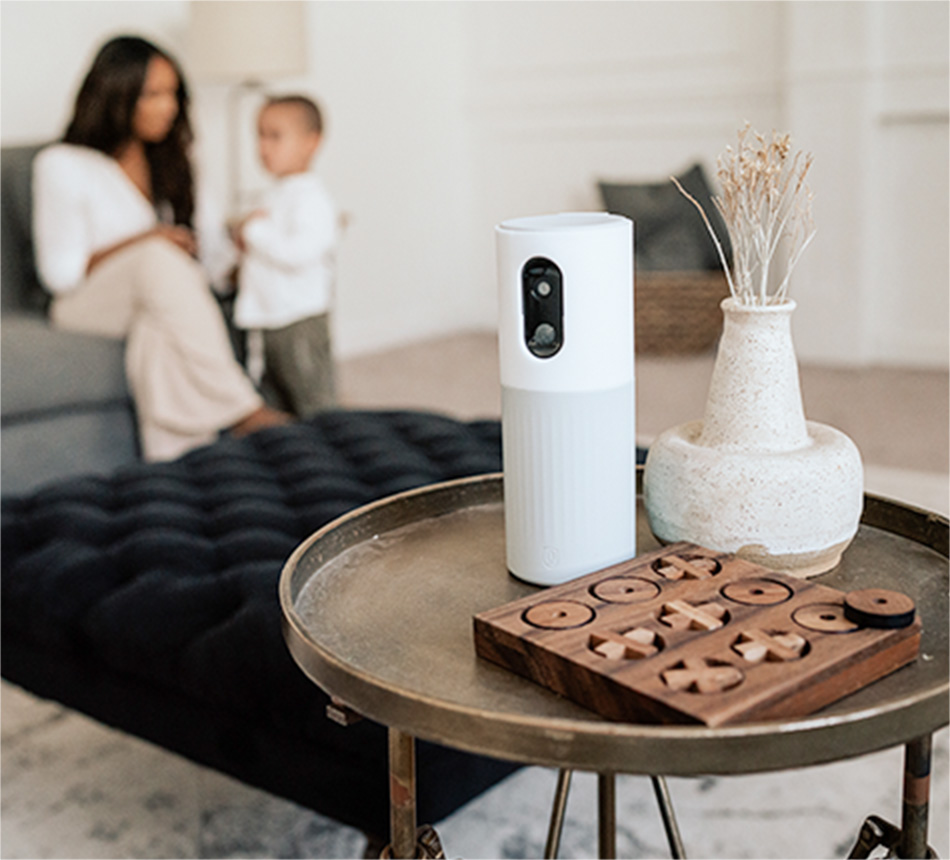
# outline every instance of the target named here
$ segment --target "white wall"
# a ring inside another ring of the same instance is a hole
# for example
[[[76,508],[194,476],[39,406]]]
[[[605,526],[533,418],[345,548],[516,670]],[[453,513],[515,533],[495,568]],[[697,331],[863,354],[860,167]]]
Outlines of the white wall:
[[[20,143],[48,139],[61,134],[69,117],[72,103],[79,85],[101,42],[110,37],[124,33],[140,34],[159,41],[175,52],[183,47],[187,10],[187,0],[44,0],[4,0],[0,5],[0,131],[3,143]]]
[[[471,107],[474,128],[478,195],[476,232],[481,277],[491,281],[492,247],[491,225],[507,217],[568,209],[601,209],[597,180],[660,182],[700,159],[712,178],[716,157],[748,118],[767,130],[779,121],[780,50],[779,3],[617,3],[561,2],[557,3],[476,4],[470,9]],[[487,307],[486,325],[495,311]]]
[[[948,3],[539,2],[529,3],[315,2],[308,4],[311,67],[307,77],[274,86],[310,90],[325,103],[330,131],[318,167],[352,221],[342,252],[336,331],[339,352],[349,355],[444,332],[495,326],[492,225],[505,217],[553,210],[599,208],[595,183],[600,178],[656,181],[700,158],[709,168],[746,118],[761,130],[791,130],[797,145],[816,154],[813,181],[819,234],[794,277],[796,342],[801,360],[837,363],[887,363],[948,366]],[[11,2],[2,2],[2,142],[9,143],[55,136],[61,129],[80,76],[101,38],[128,29],[153,37],[186,59],[187,2]],[[207,174],[219,188],[226,176],[225,88],[192,84]],[[248,137],[244,165],[251,185],[259,182]]]
[[[329,114],[328,144],[321,164],[342,206],[352,216],[340,258],[339,331],[341,349],[354,351],[477,326],[485,320],[471,320],[479,305],[478,286],[471,279],[473,249],[469,219],[472,189],[467,121],[459,94],[463,89],[463,5],[454,3],[363,3],[319,3],[312,11],[314,80]]]
[[[938,2],[873,3],[793,3],[786,5],[787,57],[785,88],[785,121],[815,154],[812,184],[818,233],[797,271],[793,288],[800,307],[795,332],[799,354],[815,361],[947,366],[950,277],[948,199],[950,152],[948,145],[948,41],[950,37],[950,4]]]

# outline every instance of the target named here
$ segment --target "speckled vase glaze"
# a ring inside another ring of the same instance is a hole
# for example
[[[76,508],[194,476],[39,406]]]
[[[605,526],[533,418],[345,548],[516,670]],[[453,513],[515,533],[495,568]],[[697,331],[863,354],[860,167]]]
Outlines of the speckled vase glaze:
[[[863,503],[863,468],[855,443],[839,430],[805,419],[790,324],[794,301],[765,307],[743,305],[731,298],[723,301],[724,324],[703,419],[665,430],[650,447],[644,473],[645,505],[652,531],[663,542],[686,540],[717,550],[731,552],[772,569],[804,577],[816,575],[834,567],[857,531]]]

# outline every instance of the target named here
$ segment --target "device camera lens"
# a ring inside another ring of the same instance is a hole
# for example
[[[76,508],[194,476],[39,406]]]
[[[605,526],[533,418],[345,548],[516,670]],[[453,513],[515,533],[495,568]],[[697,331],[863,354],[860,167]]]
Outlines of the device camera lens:
[[[543,298],[549,296],[552,291],[552,286],[548,281],[542,280],[535,286],[536,293]]]
[[[533,340],[538,347],[547,347],[553,344],[556,339],[556,329],[548,323],[541,323],[535,328]]]

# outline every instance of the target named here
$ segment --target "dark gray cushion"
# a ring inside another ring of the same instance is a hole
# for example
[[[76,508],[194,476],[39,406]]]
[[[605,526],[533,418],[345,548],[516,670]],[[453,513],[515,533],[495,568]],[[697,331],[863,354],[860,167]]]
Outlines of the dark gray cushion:
[[[0,351],[4,370],[2,384],[2,417],[4,426],[15,420],[23,420],[45,411],[92,407],[99,404],[130,403],[130,398],[124,374],[124,341],[54,330],[44,318],[8,312],[4,314]]]
[[[635,222],[635,264],[637,269],[648,271],[674,270],[681,271],[720,269],[720,261],[714,244],[699,213],[670,180],[654,183],[622,183],[600,182],[599,186],[605,208],[611,213],[626,216]],[[712,200],[712,192],[701,165],[697,163],[677,178],[684,188],[701,203],[721,242],[728,258],[731,252],[725,225]]]
[[[44,145],[28,145],[15,147],[4,147],[0,156],[0,196],[2,203],[0,210],[0,289],[3,309],[23,309],[41,313],[48,307],[49,295],[40,285],[34,263],[32,237],[32,160]]]
[[[0,486],[3,496],[20,495],[61,479],[85,475],[107,475],[120,466],[136,461],[139,456],[134,415],[125,403],[71,411],[63,410],[35,415],[28,421],[4,423],[2,435],[2,459],[0,463]]]

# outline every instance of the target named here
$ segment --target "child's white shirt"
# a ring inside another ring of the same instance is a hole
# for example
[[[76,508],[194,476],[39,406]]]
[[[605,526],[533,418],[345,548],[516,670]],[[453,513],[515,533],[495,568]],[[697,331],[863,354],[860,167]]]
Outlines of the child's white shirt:
[[[331,306],[335,274],[335,254],[339,238],[339,217],[335,206],[321,179],[313,173],[300,173],[279,179],[262,200],[261,207],[267,213],[248,220],[243,230],[246,251],[240,267],[235,314],[236,325],[243,329],[280,328],[308,317],[328,312]]]

